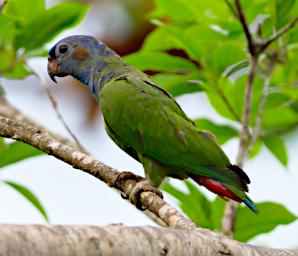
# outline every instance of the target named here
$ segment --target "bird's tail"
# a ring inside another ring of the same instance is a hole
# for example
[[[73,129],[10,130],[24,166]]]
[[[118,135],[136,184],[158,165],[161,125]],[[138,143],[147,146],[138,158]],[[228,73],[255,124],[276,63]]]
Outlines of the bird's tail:
[[[226,200],[231,199],[240,203],[243,202],[247,206],[255,213],[259,212],[258,211],[252,200],[247,196],[245,192],[248,192],[248,185],[250,181],[248,177],[242,169],[235,165],[231,165],[224,169],[215,173],[222,174],[215,178],[191,174],[190,177],[199,184],[205,186],[209,190],[214,193]],[[211,171],[214,173],[214,170]]]
[[[255,213],[257,214],[259,212],[253,201],[247,196],[245,197],[247,198],[245,198],[241,201]]]

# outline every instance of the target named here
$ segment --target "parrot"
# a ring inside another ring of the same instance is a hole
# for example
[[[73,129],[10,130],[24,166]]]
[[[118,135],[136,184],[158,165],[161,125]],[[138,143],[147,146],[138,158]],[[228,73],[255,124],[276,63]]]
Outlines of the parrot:
[[[244,204],[257,214],[258,210],[254,203],[247,195],[250,180],[246,173],[238,166],[232,164],[227,156],[218,144],[215,137],[211,132],[203,130],[188,117],[172,96],[153,81],[151,77],[128,64],[114,51],[102,42],[91,36],[85,35],[73,35],[60,40],[50,49],[48,57],[48,73],[51,79],[56,82],[56,77],[72,76],[86,86],[101,108],[107,133],[112,140],[125,152],[143,165],[146,180],[137,182],[142,183],[142,191],[151,191],[161,196],[163,195],[158,189],[167,176],[182,180],[190,178],[225,200],[230,199]],[[133,198],[135,205],[138,199]],[[125,179],[125,175],[120,179]]]

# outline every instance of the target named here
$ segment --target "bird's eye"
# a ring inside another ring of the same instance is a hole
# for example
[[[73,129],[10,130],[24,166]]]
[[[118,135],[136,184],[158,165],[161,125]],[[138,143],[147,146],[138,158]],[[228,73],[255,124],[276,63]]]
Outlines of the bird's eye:
[[[68,46],[66,45],[61,45],[59,48],[59,52],[63,54],[64,53],[68,50]]]

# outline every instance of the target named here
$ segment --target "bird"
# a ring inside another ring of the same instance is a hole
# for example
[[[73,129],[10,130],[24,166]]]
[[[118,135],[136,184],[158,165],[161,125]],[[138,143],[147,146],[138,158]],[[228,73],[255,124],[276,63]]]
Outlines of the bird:
[[[214,135],[208,131],[200,129],[185,113],[172,96],[153,81],[148,75],[129,65],[114,51],[102,42],[91,36],[85,35],[73,35],[60,40],[50,49],[48,57],[48,73],[51,79],[56,82],[56,77],[72,76],[86,86],[92,95],[99,103],[103,116],[107,133],[112,140],[125,152],[143,165],[146,179],[140,179],[128,172],[120,173],[118,181],[122,182],[127,179],[135,177],[138,189],[132,193],[131,199],[136,206],[140,208],[140,192],[150,191],[162,197],[159,187],[167,176],[182,180],[190,178],[225,200],[231,199],[239,203],[243,203],[255,213],[259,211],[247,194],[250,180],[246,173],[239,167],[231,163],[227,156],[218,144]]]

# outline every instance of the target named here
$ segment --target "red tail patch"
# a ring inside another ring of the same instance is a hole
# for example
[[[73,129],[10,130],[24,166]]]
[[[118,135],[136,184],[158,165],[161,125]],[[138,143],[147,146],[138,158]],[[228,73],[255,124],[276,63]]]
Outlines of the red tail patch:
[[[193,179],[198,183],[201,185],[205,186],[207,189],[225,199],[229,198],[238,202],[242,202],[241,198],[236,195],[220,183],[216,181],[206,177],[202,176],[192,176],[192,180]]]

